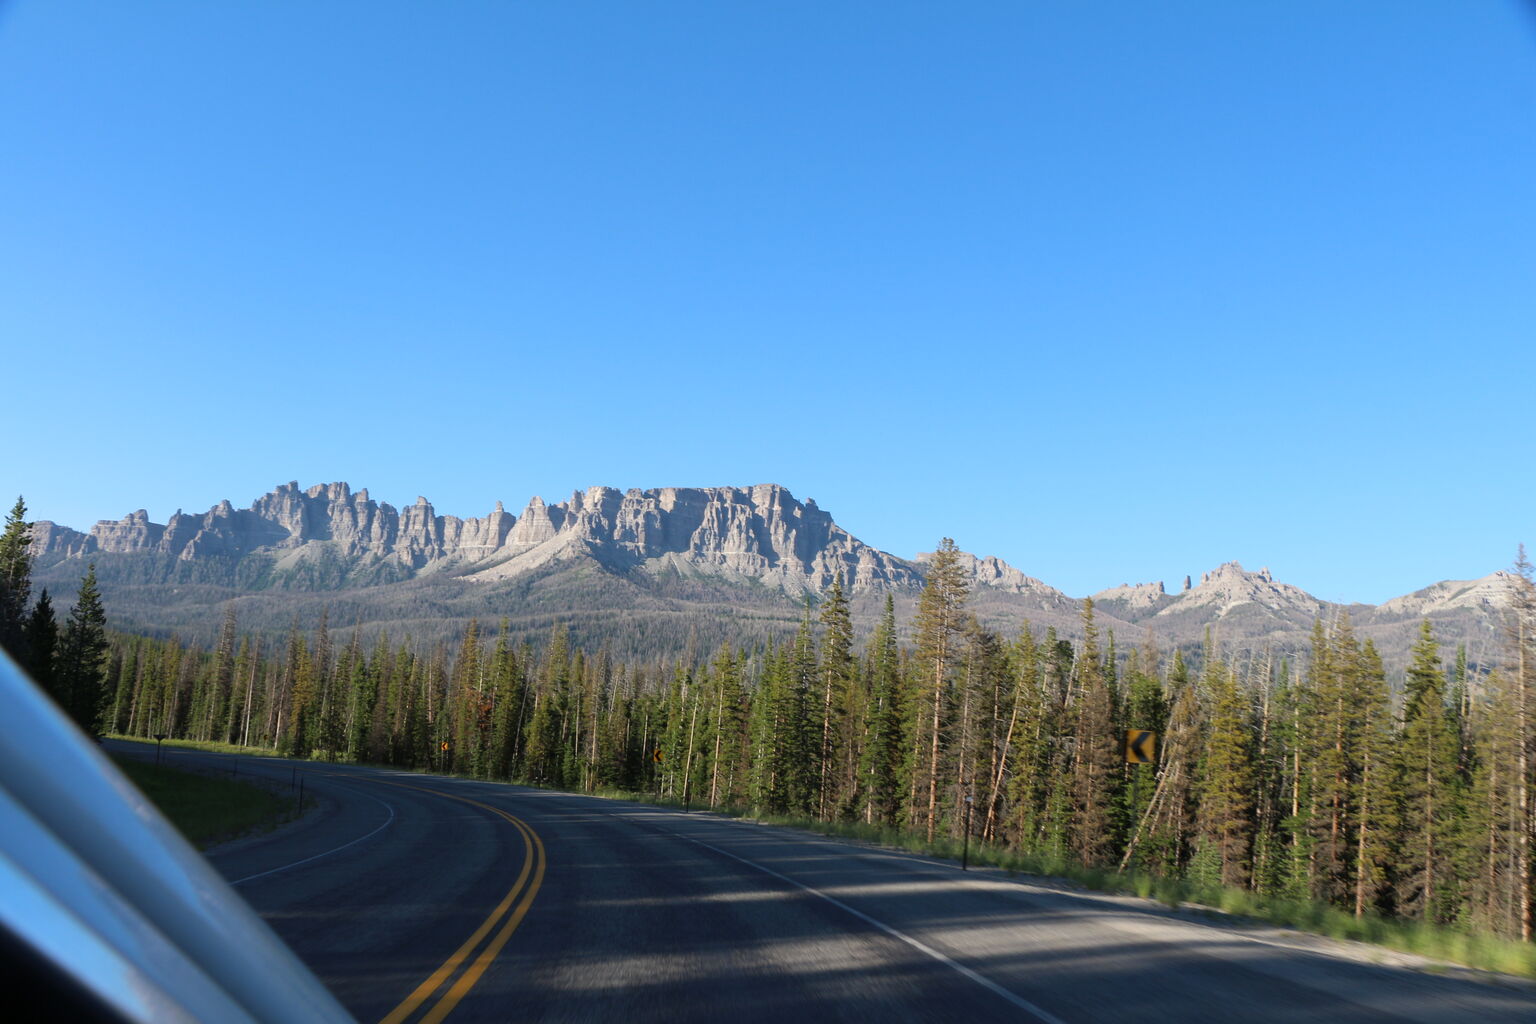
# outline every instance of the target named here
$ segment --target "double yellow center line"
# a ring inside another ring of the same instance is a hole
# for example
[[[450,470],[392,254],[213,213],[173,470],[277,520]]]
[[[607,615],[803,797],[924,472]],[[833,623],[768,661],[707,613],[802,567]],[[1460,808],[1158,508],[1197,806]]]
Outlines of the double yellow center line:
[[[546,863],[545,850],[539,837],[526,823],[504,810],[476,800],[431,789],[374,779],[383,784],[419,791],[473,805],[491,812],[512,824],[522,836],[525,846],[525,857],[518,877],[499,904],[459,948],[403,1001],[382,1020],[381,1024],[402,1024],[435,995],[473,955],[472,961],[420,1019],[420,1024],[436,1024],[444,1019],[474,986],[495,959],[524,918],[542,884]],[[499,923],[500,928],[485,946],[480,945]]]

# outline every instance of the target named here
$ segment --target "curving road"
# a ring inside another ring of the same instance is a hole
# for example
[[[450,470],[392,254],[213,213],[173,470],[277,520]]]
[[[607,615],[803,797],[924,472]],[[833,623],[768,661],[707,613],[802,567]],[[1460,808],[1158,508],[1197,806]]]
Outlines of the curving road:
[[[517,787],[371,769],[240,758],[237,771],[289,783],[298,771],[322,807],[291,827],[216,850],[209,859],[361,1021],[773,1021],[1164,1021],[1536,1021],[1536,991],[1362,962],[1343,945],[1272,929],[1234,927],[1138,900],[1081,893],[942,863],[709,816]],[[228,768],[230,757],[166,750],[165,758]]]

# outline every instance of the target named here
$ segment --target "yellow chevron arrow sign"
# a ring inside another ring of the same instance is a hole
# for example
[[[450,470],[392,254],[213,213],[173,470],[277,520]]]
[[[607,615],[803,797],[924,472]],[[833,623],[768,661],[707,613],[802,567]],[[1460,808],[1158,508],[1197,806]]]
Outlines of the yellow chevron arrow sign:
[[[1126,762],[1137,764],[1154,762],[1156,758],[1156,732],[1141,730],[1126,730],[1124,740],[1124,756]]]

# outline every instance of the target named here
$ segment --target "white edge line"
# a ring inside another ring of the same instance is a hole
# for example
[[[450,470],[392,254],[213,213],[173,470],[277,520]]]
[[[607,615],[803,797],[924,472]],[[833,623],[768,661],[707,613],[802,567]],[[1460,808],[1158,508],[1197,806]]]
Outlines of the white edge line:
[[[228,885],[234,886],[294,868],[328,856],[355,845],[377,834],[392,824],[396,816],[394,807],[382,799],[366,793],[360,794],[382,804],[388,810],[389,815],[385,822],[367,834],[339,846],[315,855],[278,867],[229,882]]]
[[[1044,1024],[1066,1024],[1062,1020],[928,945],[874,918],[827,894],[764,866],[699,840],[676,833],[669,833],[677,838],[682,839],[758,870],[824,900],[924,954],[935,959],[1035,1017]]]

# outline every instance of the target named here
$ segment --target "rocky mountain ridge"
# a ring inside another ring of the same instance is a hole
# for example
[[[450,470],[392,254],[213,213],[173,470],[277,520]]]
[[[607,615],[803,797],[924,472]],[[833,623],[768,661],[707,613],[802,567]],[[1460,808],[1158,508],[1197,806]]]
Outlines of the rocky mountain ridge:
[[[1094,595],[1096,604],[1129,621],[1164,620],[1193,615],[1208,621],[1219,621],[1235,614],[1251,614],[1256,610],[1283,621],[1306,626],[1338,607],[1316,598],[1297,587],[1276,581],[1267,566],[1255,572],[1246,571],[1238,562],[1228,562],[1202,575],[1198,586],[1189,586],[1177,595],[1167,594],[1163,583],[1124,585]],[[1369,606],[1351,606],[1361,610]]]
[[[152,523],[142,508],[119,521],[100,521],[85,533],[44,520],[33,524],[32,554],[39,559],[84,558],[102,555],[148,555],[179,563],[264,556],[273,560],[273,582],[282,586],[305,561],[327,561],[343,570],[325,577],[342,585],[394,580],[445,572],[480,583],[506,579],[568,559],[586,557],[611,570],[679,568],[732,578],[767,580],[789,592],[824,590],[841,571],[851,590],[921,587],[922,575],[918,566],[864,544],[841,528],[811,498],[802,503],[781,486],[633,489],[594,487],[551,505],[534,496],[519,517],[508,513],[500,501],[483,519],[439,515],[425,496],[400,511],[340,482],[301,489],[290,481],[238,511],[226,500],[201,515],[174,514],[165,525]]]

